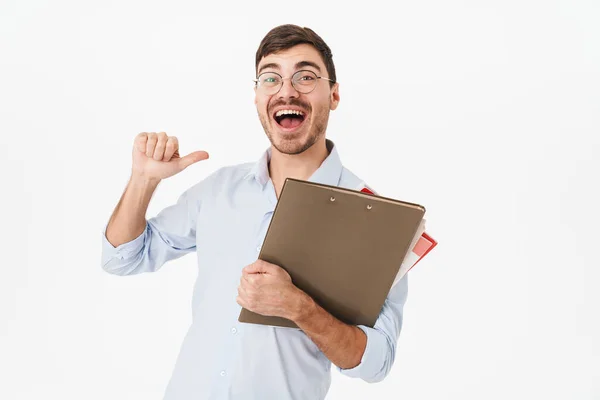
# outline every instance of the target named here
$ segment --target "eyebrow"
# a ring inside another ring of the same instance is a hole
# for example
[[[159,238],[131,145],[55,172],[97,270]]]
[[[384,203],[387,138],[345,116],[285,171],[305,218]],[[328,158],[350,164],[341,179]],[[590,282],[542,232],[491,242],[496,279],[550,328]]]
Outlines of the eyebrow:
[[[296,70],[305,67],[310,67],[314,68],[320,73],[321,73],[321,69],[318,64],[315,63],[311,61],[301,61],[297,63],[296,62],[295,68]],[[265,69],[269,68],[278,70],[281,69],[280,65],[276,63],[268,63],[263,65],[259,68],[258,73],[259,74]]]
[[[311,67],[315,68],[320,74],[321,70],[320,68],[316,63],[309,61],[299,61],[295,66],[296,69],[299,69],[305,67]]]

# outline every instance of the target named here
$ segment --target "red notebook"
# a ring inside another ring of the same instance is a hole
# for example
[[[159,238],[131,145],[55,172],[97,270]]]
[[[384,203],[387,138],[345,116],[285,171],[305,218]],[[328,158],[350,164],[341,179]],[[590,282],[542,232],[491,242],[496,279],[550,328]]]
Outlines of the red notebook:
[[[439,243],[423,230],[423,231],[417,233],[414,244],[411,244],[411,251],[407,254],[393,283],[392,287],[422,259]]]
[[[438,243],[438,242],[425,232],[425,219],[423,219],[415,237],[415,238],[411,244],[411,251],[406,256],[394,281],[392,287],[411,269],[433,249]],[[360,192],[376,195],[376,193],[367,186],[361,183],[360,188]]]

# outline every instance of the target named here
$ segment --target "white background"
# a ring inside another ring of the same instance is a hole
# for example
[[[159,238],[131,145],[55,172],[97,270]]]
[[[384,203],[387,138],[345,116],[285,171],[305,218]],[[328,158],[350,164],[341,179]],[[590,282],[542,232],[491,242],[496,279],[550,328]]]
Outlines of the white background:
[[[409,296],[395,365],[386,380],[376,385],[350,379],[335,372],[328,399],[600,399],[600,258],[598,254],[600,143],[600,4],[596,1],[431,1],[384,3],[241,2],[217,5],[198,2],[46,1],[0,0],[0,18],[1,237],[0,300],[0,399],[161,399],[191,315],[190,302],[196,267],[192,255],[172,262],[156,273],[123,278],[109,275],[100,268],[101,232],[128,181],[133,137],[141,131],[165,131],[180,138],[182,155],[195,150],[208,150],[212,157],[161,183],[151,202],[148,217],[175,201],[183,191],[219,167],[258,159],[268,145],[253,104],[254,54],[261,39],[274,25],[294,23],[313,28],[332,47],[341,89],[341,106],[331,114],[328,137],[335,141],[344,164],[382,194],[426,205],[429,231],[441,244],[409,274]]]

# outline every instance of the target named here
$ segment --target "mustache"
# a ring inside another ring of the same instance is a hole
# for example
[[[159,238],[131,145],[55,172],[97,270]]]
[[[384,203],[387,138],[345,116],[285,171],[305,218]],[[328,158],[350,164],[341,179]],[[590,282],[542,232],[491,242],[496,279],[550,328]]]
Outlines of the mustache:
[[[311,111],[311,107],[310,104],[304,102],[298,99],[290,99],[290,101],[277,100],[270,104],[269,107],[269,114],[272,114],[273,109],[280,106],[296,106],[301,108],[309,112]]]

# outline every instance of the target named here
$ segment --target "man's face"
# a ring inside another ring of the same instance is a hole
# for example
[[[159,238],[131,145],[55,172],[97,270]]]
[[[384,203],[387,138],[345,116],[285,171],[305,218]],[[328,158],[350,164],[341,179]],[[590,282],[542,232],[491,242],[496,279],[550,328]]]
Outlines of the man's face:
[[[258,75],[267,72],[276,72],[284,78],[282,87],[277,94],[266,94],[260,89],[255,89],[255,102],[261,123],[273,147],[280,152],[286,154],[298,154],[310,148],[315,142],[324,137],[328,122],[329,112],[337,107],[339,100],[338,83],[331,87],[329,81],[322,79],[317,79],[315,88],[309,94],[300,93],[292,86],[291,79],[292,75],[299,70],[306,70],[313,71],[318,76],[329,78],[326,68],[319,54],[315,48],[307,44],[301,44],[280,52],[268,55],[261,60],[258,66]],[[292,110],[291,114],[285,110]]]

